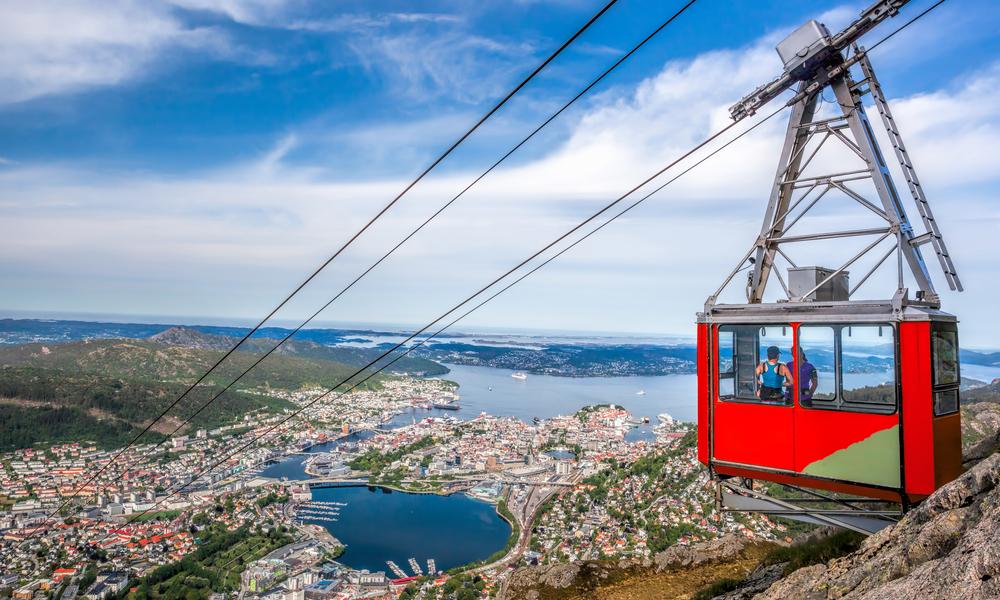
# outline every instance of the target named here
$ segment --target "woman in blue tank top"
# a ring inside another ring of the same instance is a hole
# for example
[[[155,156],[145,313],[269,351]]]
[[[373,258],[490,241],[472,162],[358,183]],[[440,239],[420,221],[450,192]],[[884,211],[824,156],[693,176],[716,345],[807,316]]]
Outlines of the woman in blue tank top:
[[[784,387],[792,385],[793,377],[787,366],[779,362],[780,350],[777,346],[770,346],[767,350],[767,360],[760,363],[756,369],[759,384],[758,397],[763,400],[784,401]]]

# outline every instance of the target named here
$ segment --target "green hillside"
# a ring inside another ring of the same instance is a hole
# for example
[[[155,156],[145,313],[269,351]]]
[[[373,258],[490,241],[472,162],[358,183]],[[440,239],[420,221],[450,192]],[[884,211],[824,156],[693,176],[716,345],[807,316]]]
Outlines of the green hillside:
[[[221,350],[167,346],[150,341],[115,339],[53,344],[30,344],[0,348],[0,452],[39,444],[85,439],[107,448],[122,445],[150,422],[223,354]],[[333,387],[354,373],[358,368],[331,361],[274,354],[195,418],[186,429],[213,428],[256,411],[274,412],[293,407],[291,403],[268,393],[274,390],[295,390],[305,387]],[[156,441],[155,434],[169,433],[237,376],[260,355],[240,351],[231,356],[222,367],[176,406],[150,433],[149,441]],[[378,385],[383,376],[377,376],[365,385]]]
[[[187,383],[192,383],[224,354],[222,350],[168,346],[151,341],[124,339],[106,339],[47,345],[35,343],[16,346],[0,346],[0,366],[27,366],[78,373],[83,372],[116,378]],[[358,368],[332,361],[273,354],[258,366],[237,385],[238,389],[263,388],[267,387],[292,390],[307,386],[332,387],[355,372]],[[238,352],[230,356],[223,365],[205,381],[210,384],[223,385],[233,380],[256,360],[260,353]]]

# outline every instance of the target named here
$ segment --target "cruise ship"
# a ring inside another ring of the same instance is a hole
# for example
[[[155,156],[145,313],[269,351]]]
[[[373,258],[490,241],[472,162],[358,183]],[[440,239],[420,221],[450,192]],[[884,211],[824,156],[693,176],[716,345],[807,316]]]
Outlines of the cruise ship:
[[[460,409],[460,405],[458,403],[449,401],[437,401],[432,404],[432,407],[436,409],[451,410],[456,411]]]
[[[513,373],[512,373],[511,377],[517,380],[525,380],[527,379],[527,375],[525,373],[521,372],[515,372]]]

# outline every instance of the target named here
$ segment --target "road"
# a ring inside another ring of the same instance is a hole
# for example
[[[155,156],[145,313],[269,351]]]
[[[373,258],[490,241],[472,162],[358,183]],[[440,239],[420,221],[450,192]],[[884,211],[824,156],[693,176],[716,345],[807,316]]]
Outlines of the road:
[[[576,485],[582,475],[578,472],[570,477],[570,481],[551,482],[549,486],[531,486],[524,501],[508,506],[519,526],[519,536],[517,541],[511,549],[503,556],[494,562],[469,570],[468,573],[475,574],[515,564],[520,560],[530,543],[532,525],[538,515],[539,510],[550,497],[564,490],[564,486]]]

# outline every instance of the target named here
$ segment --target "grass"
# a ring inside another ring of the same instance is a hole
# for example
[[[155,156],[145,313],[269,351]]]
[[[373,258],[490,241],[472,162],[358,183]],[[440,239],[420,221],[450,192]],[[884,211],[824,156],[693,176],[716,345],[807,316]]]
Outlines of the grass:
[[[767,564],[787,563],[783,573],[788,574],[800,568],[829,561],[846,555],[857,550],[866,537],[856,532],[843,530],[818,540],[792,546],[775,548],[763,561]]]
[[[787,575],[803,567],[823,563],[846,555],[858,549],[865,536],[851,531],[842,530],[824,538],[792,546],[776,546],[763,557],[760,564],[771,565],[785,563],[782,575]],[[690,600],[707,600],[737,589],[745,582],[741,579],[728,577],[719,579],[697,591]]]

